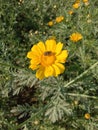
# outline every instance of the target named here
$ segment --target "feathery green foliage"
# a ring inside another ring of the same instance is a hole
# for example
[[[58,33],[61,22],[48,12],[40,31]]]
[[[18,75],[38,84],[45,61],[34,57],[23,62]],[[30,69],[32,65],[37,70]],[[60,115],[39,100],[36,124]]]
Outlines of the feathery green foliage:
[[[70,1],[66,0],[59,0],[61,1],[53,0],[0,0],[0,129],[3,130],[68,130],[98,130],[98,8],[98,4],[97,0],[88,0],[89,4],[83,2],[83,0],[80,0],[80,6],[76,9],[72,7],[75,2],[75,0]],[[41,80],[36,79],[35,75],[35,71],[33,71],[28,68],[29,62],[26,56],[31,47],[38,42],[41,41],[55,37],[57,41],[64,43],[64,48],[68,49],[69,55],[65,65],[66,68],[64,73],[56,78],[52,77]],[[70,35],[75,32],[79,32],[83,37],[83,39],[75,43],[70,40]],[[64,20],[60,23],[56,23],[55,20],[57,16],[63,16]],[[53,21],[53,26],[49,26],[48,23],[49,21]],[[89,120],[84,115],[88,113],[90,116]],[[73,11],[73,13],[69,15],[69,11]]]

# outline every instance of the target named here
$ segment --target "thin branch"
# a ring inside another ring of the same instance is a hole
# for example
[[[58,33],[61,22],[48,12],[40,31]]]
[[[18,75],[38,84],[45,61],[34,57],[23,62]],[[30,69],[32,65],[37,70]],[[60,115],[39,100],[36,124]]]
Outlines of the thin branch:
[[[69,87],[69,85],[70,85],[82,77],[95,67],[98,65],[98,62],[97,62],[94,64],[88,69],[78,76],[77,77],[66,84],[65,83],[64,88]]]
[[[94,99],[98,99],[98,97],[86,95],[85,94],[81,94],[69,93],[64,93],[67,95],[77,97],[89,98]]]

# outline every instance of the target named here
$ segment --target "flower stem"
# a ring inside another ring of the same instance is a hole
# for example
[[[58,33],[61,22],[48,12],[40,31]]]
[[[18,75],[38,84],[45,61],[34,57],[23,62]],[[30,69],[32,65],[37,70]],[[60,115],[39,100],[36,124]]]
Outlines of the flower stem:
[[[94,99],[98,99],[98,97],[86,95],[85,94],[81,94],[69,93],[64,93],[67,95],[77,97],[89,98]]]
[[[77,77],[66,84],[65,83],[64,88],[68,87],[73,83],[82,77],[86,74],[92,69],[98,65],[98,61],[95,63],[90,67],[88,68],[90,69],[88,69],[78,76]]]

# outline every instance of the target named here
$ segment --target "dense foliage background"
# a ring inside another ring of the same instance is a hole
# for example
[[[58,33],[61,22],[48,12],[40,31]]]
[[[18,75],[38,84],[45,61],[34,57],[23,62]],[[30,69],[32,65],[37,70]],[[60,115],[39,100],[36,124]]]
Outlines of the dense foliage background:
[[[75,0],[13,0],[0,0],[0,129],[3,130],[98,130],[98,0],[90,0],[86,3],[81,0],[79,8],[73,8],[73,4],[75,3]],[[35,76],[35,71],[33,71],[28,68],[29,64],[29,61],[26,56],[28,51],[30,50],[33,45],[40,41],[44,41],[51,38],[55,38],[59,42],[64,43],[64,47],[69,51],[69,56],[65,65],[66,69],[63,74],[56,78],[52,77],[39,81]],[[83,39],[75,43],[69,39],[70,35],[75,32],[79,32],[83,37]],[[55,20],[57,16],[63,16],[64,18],[63,22],[56,23]],[[48,25],[49,20],[54,22],[52,26]],[[71,14],[68,12],[70,11],[74,12]]]

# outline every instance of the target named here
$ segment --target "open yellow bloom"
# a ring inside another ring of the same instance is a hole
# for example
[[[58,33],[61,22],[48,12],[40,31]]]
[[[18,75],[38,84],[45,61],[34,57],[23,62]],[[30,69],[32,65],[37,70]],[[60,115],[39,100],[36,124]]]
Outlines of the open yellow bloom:
[[[58,16],[60,17],[56,17],[56,22],[59,23],[64,20],[64,17],[62,16]]]
[[[84,3],[89,1],[87,0],[83,0]]]
[[[76,42],[82,39],[83,38],[81,34],[77,32],[75,34],[74,32],[71,36],[70,34],[70,39],[71,41]]]
[[[53,26],[54,22],[53,24],[53,21],[49,21],[51,22],[48,22],[48,26]]]
[[[63,46],[64,45],[60,42],[56,43],[57,42],[53,39],[48,39],[50,40],[46,40],[45,44],[42,42],[40,42],[32,47],[30,52],[27,53],[27,56],[30,60],[31,58],[30,65],[29,67],[33,70],[36,70],[36,77],[41,80],[42,79],[46,77],[54,76],[58,76],[60,74],[64,72],[65,68],[63,64],[61,64],[66,62],[66,59],[68,55],[68,51],[66,50],[62,50]]]
[[[89,5],[89,1],[87,0],[83,0],[83,1],[86,7],[87,6]]]
[[[73,3],[73,8],[75,8],[75,9],[79,8],[80,4],[81,3],[75,3],[74,5]]]
[[[84,115],[85,119],[90,119],[91,117],[89,113],[87,113]]]
[[[74,13],[71,9],[68,13],[71,15]]]

